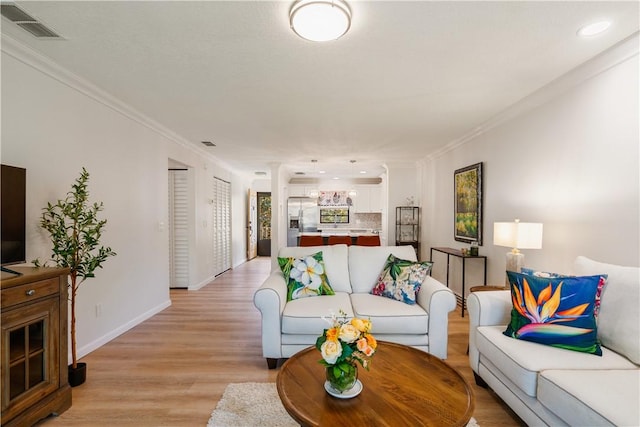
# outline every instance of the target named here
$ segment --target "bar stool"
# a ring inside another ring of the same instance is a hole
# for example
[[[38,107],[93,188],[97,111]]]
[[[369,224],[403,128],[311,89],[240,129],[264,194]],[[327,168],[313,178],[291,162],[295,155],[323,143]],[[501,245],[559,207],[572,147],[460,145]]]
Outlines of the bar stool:
[[[342,244],[351,245],[352,243],[352,239],[350,236],[346,235],[333,235],[328,237],[328,243],[329,245]]]
[[[380,246],[381,244],[380,239],[378,235],[368,236],[370,235],[362,235],[357,237],[356,241],[356,245],[361,246]]]
[[[323,237],[319,235],[316,236],[302,235],[299,240],[299,246],[303,247],[303,246],[307,247],[310,246],[322,246],[323,244]]]

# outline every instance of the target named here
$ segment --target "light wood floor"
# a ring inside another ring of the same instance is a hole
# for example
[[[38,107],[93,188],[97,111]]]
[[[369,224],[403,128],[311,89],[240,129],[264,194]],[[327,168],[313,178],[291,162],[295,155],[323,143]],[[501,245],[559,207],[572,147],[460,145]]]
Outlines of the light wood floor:
[[[260,332],[260,315],[252,301],[253,293],[269,273],[270,263],[269,258],[258,258],[222,275],[199,291],[171,290],[172,306],[85,357],[81,360],[88,364],[88,379],[86,383],[73,389],[73,403],[70,409],[58,417],[50,417],[41,422],[40,426],[204,426],[227,384],[234,382],[275,382],[278,369],[269,371],[261,355]],[[473,387],[476,399],[475,417],[481,427],[525,425],[491,391],[475,386],[466,353],[468,336],[468,317],[461,318],[459,309],[450,314],[449,333],[448,363],[461,372]],[[374,357],[372,369],[376,369]]]

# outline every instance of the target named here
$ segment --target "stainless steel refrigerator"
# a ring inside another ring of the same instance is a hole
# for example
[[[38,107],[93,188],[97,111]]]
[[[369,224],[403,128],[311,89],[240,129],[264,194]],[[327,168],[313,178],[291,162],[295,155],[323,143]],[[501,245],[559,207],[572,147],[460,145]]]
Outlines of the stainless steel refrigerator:
[[[290,197],[288,200],[288,214],[287,223],[288,229],[287,246],[297,246],[298,232],[313,232],[317,231],[319,219],[319,212],[316,198],[302,197]]]

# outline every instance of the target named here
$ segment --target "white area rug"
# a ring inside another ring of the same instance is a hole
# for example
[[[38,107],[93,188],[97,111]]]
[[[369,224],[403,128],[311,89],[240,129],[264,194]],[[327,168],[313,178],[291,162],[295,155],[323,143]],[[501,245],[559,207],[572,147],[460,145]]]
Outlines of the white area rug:
[[[206,427],[297,427],[298,425],[288,414],[282,405],[277,392],[275,383],[231,383],[226,388],[221,399],[212,413]],[[466,427],[478,427],[476,420],[472,418]]]

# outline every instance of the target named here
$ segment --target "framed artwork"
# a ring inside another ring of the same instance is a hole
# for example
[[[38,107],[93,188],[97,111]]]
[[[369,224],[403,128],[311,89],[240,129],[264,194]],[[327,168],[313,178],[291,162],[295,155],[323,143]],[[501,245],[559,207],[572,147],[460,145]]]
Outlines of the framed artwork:
[[[456,170],[454,173],[454,184],[455,196],[454,219],[455,223],[454,230],[454,240],[468,243],[475,242],[482,246],[482,162]]]

